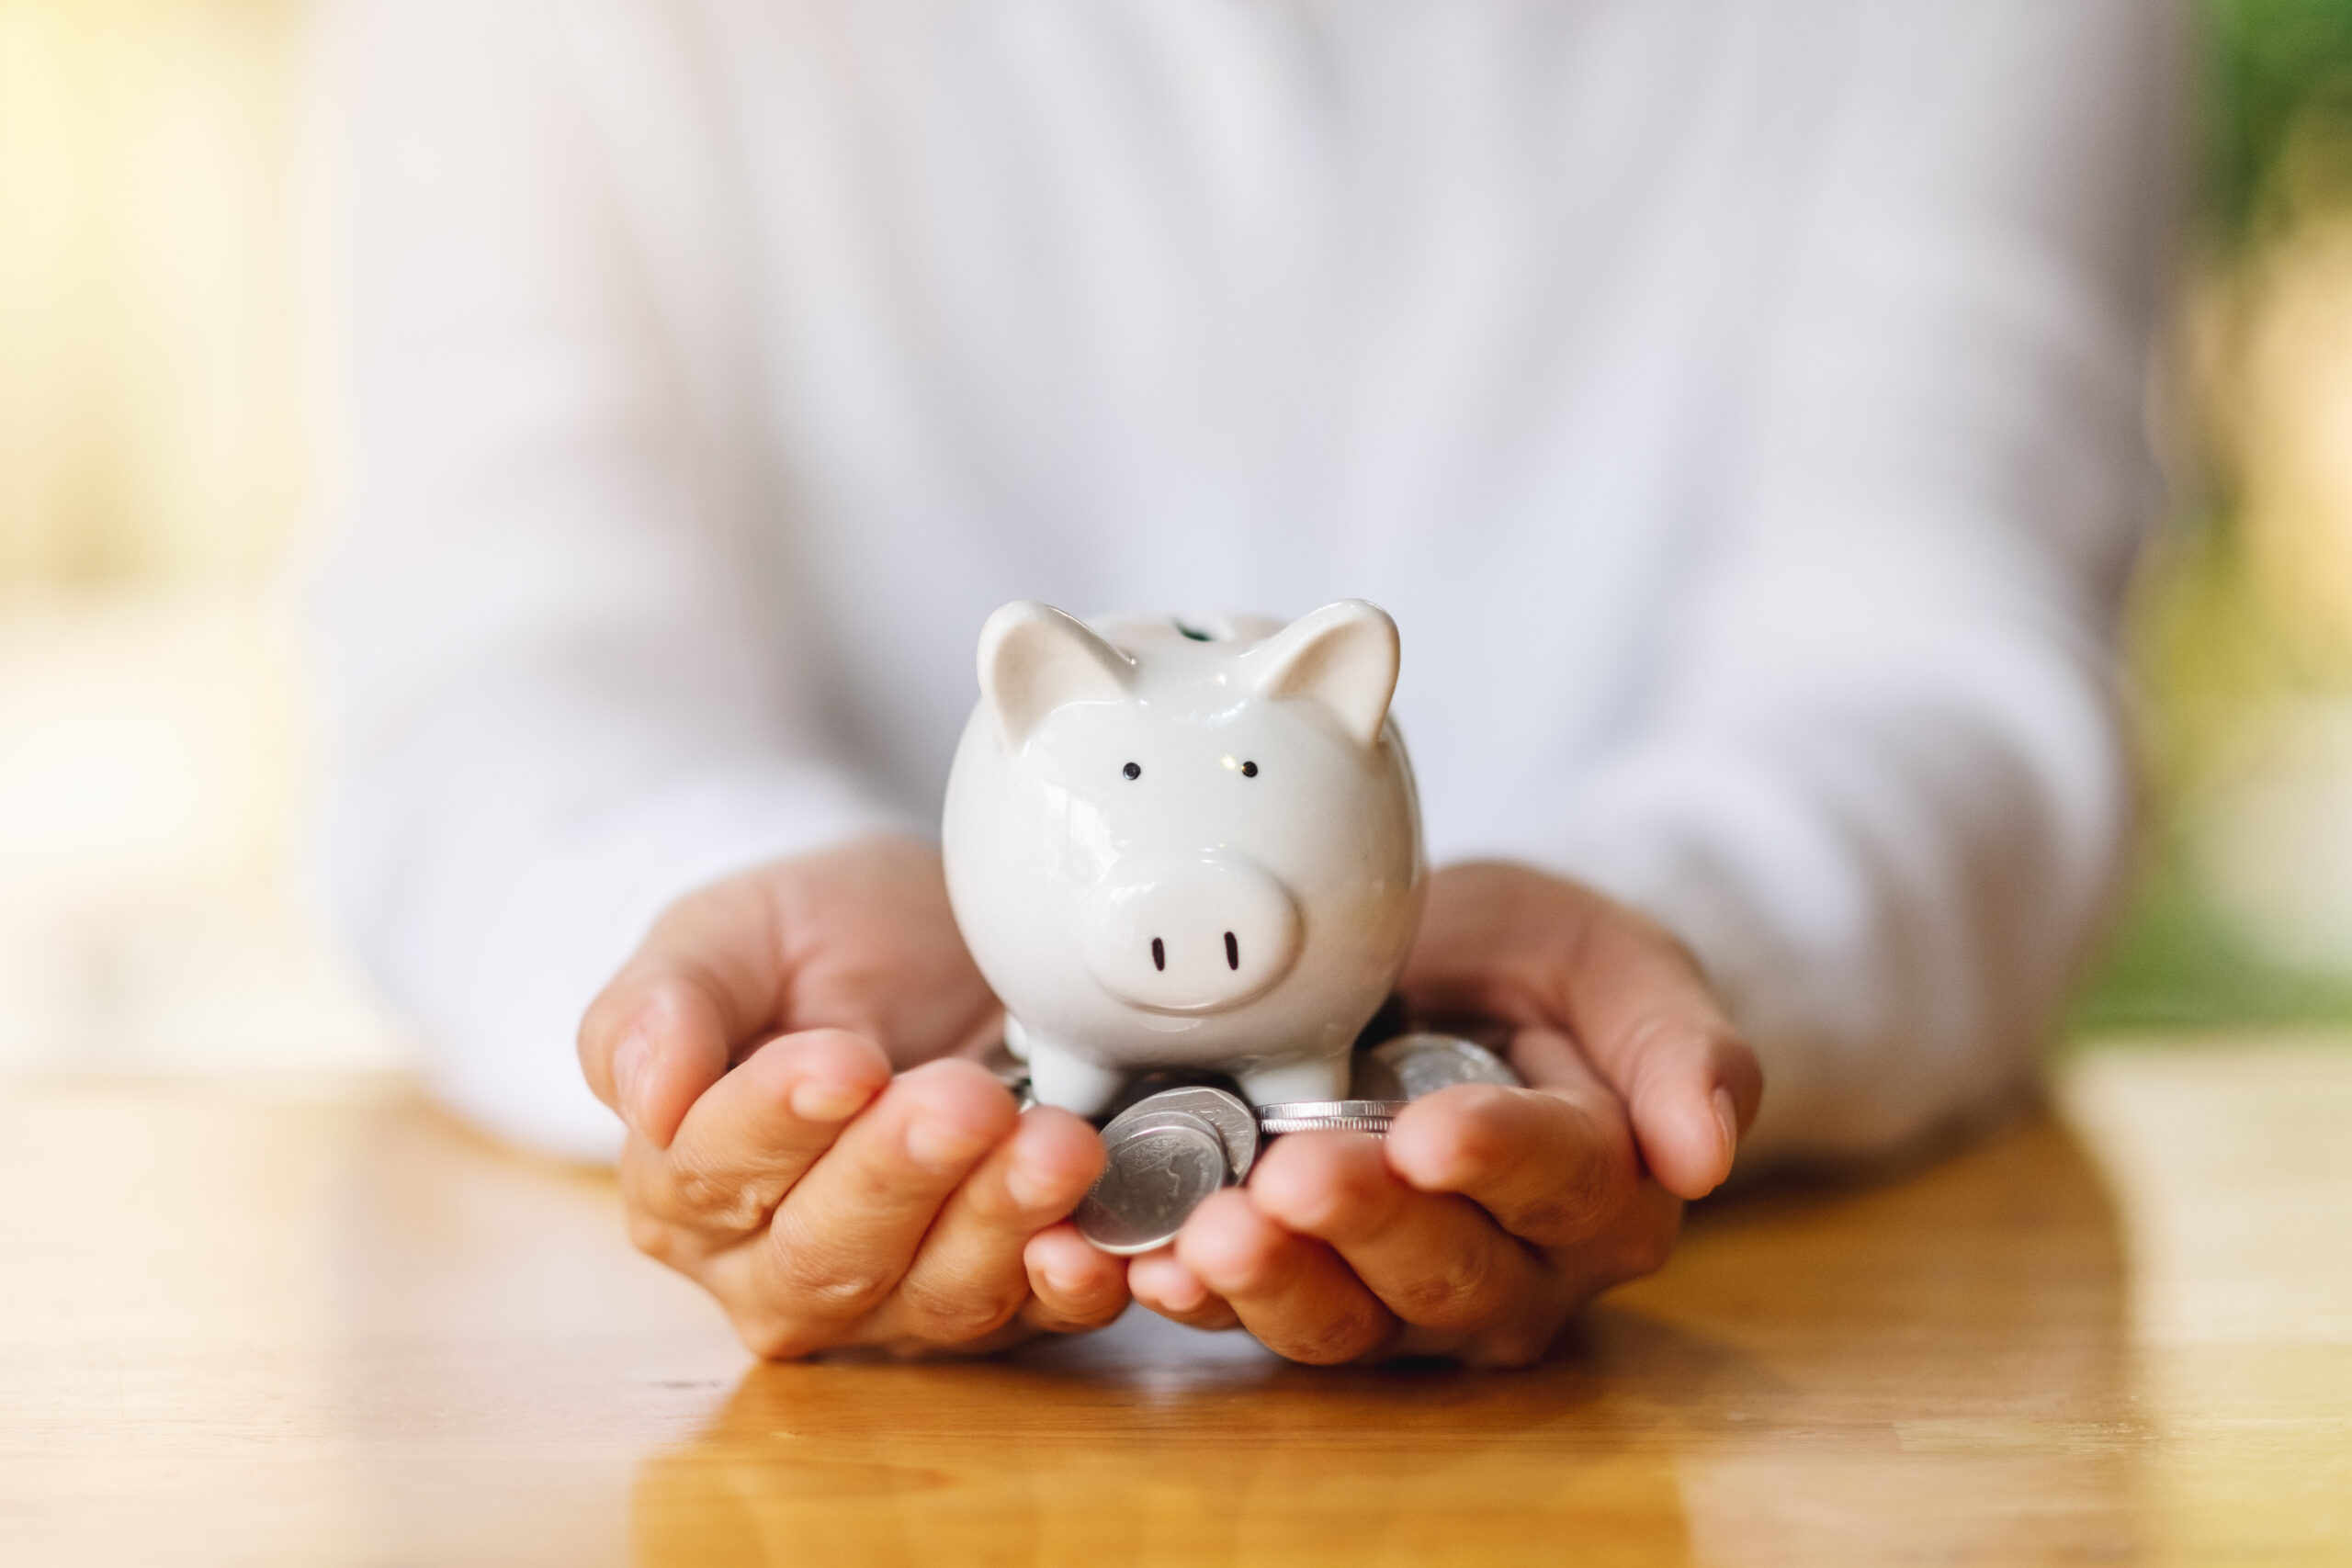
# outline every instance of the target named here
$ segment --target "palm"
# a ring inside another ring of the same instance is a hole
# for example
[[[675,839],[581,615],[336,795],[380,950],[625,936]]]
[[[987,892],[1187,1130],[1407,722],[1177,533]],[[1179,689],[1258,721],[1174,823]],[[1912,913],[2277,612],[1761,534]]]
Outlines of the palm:
[[[739,884],[745,908],[720,916],[755,932],[767,946],[777,983],[775,1012],[762,1021],[768,1032],[782,1033],[823,1027],[846,1028],[877,1041],[899,1068],[973,1047],[994,1031],[1001,1010],[967,953],[956,925],[935,853],[913,842],[888,840],[861,845],[854,855],[820,856],[752,874]]]
[[[1057,1111],[1020,1115],[1005,1089],[974,1063],[937,1059],[986,1040],[999,1011],[957,935],[935,852],[912,840],[872,839],[743,874],[678,900],[588,1011],[581,1034],[582,1061],[591,1085],[630,1125],[618,1176],[634,1241],[710,1289],[754,1350],[783,1357],[859,1344],[909,1350],[982,1348],[1023,1333],[1091,1326],[1115,1315],[1126,1298],[1122,1272],[1061,1222],[1101,1168],[1102,1145],[1085,1123]]]
[[[1539,1356],[1570,1314],[1600,1289],[1661,1266],[1675,1235],[1681,1200],[1720,1182],[1760,1089],[1754,1058],[1727,1024],[1687,953],[1653,923],[1589,890],[1513,865],[1453,867],[1432,878],[1426,920],[1403,983],[1408,997],[1425,1011],[1487,1014],[1516,1025],[1510,1053],[1529,1089],[1459,1085],[1407,1108],[1384,1145],[1356,1134],[1314,1134],[1279,1140],[1254,1169],[1247,1190],[1220,1193],[1193,1214],[1174,1247],[1130,1264],[1135,1296],[1170,1316],[1206,1326],[1242,1324],[1283,1353],[1316,1362],[1399,1353],[1439,1353],[1510,1364]]]

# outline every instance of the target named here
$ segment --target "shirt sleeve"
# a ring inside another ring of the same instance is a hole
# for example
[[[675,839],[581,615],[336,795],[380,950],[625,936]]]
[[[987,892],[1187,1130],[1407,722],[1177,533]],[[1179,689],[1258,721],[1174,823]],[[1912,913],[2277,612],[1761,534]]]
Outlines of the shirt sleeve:
[[[592,3],[538,17],[521,0],[345,0],[321,25],[322,189],[331,218],[337,497],[322,572],[333,775],[328,844],[330,891],[366,964],[423,1032],[435,1089],[461,1111],[517,1141],[578,1157],[609,1157],[619,1128],[581,1082],[572,1043],[584,1006],[668,900],[730,870],[883,829],[907,827],[833,761],[821,706],[797,674],[808,662],[751,473],[743,424],[756,407],[728,261],[722,157],[696,141],[690,64],[656,8]],[[598,94],[624,63],[627,92]]]
[[[2120,586],[2159,497],[2143,423],[2145,363],[2167,249],[2174,63],[2166,7],[2137,0],[1908,2],[1849,7],[1857,21],[1821,107],[1831,133],[1765,279],[1748,409],[1667,667],[1629,741],[1569,799],[1544,853],[1551,863],[1658,915],[1696,950],[1765,1060],[1767,1097],[1743,1165],[1864,1156],[1894,1148],[2016,1087],[2114,896],[2131,829],[2132,781],[2111,646]]]

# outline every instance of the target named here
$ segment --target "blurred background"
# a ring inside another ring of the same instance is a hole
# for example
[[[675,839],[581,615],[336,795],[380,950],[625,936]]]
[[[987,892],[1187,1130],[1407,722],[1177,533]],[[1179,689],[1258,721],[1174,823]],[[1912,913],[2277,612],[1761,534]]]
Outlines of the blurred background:
[[[311,771],[300,615],[304,542],[319,477],[305,419],[310,316],[298,176],[301,6],[295,0],[0,0],[0,1073],[397,1069],[405,1047],[334,950],[305,874]],[[2352,0],[2203,0],[2196,207],[2166,369],[2149,403],[2173,450],[2177,503],[2135,587],[2130,636],[2154,792],[2143,870],[2112,945],[2077,998],[2073,1032],[2352,1021]]]
[[[336,957],[304,874],[307,807],[300,575],[315,474],[304,424],[307,321],[297,163],[301,7],[292,0],[0,0],[0,1071],[231,1071],[397,1066],[401,1044]]]

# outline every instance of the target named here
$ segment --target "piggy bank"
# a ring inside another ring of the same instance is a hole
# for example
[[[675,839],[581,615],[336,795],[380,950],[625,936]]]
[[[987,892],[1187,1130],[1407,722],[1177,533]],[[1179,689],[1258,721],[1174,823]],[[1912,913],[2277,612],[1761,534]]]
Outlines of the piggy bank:
[[[1027,1063],[1035,1098],[1089,1117],[1102,1113],[1136,1073],[1174,1068],[1225,1073],[1254,1105],[1346,1098],[1353,1041],[1392,989],[1418,926],[1425,877],[1417,794],[1406,750],[1386,716],[1400,660],[1396,625],[1372,604],[1343,600],[1287,625],[1245,616],[1193,624],[1129,615],[1090,625],[1040,603],[1012,603],[988,619],[978,648],[980,700],[963,735],[947,786],[942,846],[951,905],[974,959],[1007,1010],[1007,1045]]]

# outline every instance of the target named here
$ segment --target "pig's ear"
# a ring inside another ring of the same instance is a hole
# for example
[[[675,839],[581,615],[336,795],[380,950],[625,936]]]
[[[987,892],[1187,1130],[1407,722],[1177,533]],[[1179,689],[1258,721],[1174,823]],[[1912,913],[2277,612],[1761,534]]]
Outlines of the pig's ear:
[[[1398,676],[1400,651],[1397,629],[1386,613],[1365,601],[1346,599],[1306,615],[1243,656],[1240,662],[1252,687],[1262,695],[1280,698],[1309,698],[1323,705],[1359,744],[1370,747],[1378,738]]]
[[[1043,603],[1022,601],[1002,605],[984,625],[978,644],[978,672],[984,703],[989,708],[1006,743],[1018,748],[1046,714],[1069,702],[1116,702],[1125,698],[1135,663],[1077,619]]]

